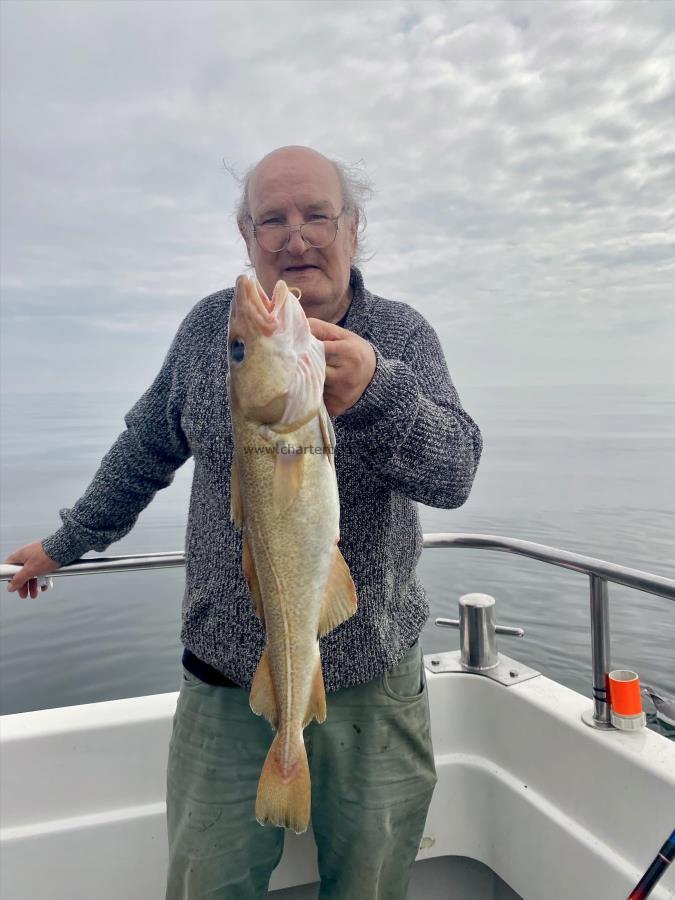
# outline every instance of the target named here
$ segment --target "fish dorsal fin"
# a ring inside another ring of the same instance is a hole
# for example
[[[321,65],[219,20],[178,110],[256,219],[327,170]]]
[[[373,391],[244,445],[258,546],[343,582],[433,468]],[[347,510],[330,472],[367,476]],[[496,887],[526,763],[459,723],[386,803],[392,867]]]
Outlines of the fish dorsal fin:
[[[285,513],[299,493],[303,481],[304,471],[304,453],[295,451],[292,445],[280,443],[276,446],[275,465],[273,479],[273,507],[276,514]]]
[[[319,412],[319,419],[324,452],[333,468],[335,470],[335,464],[334,455],[336,443],[334,430],[325,406],[322,405]]]
[[[279,716],[267,649],[265,649],[255,673],[251,689],[249,701],[251,710],[257,715],[261,715],[276,729],[278,725]]]
[[[231,468],[231,479],[230,483],[231,503],[231,520],[237,529],[241,528],[243,524],[243,506],[240,487],[238,469],[235,459],[233,457]]]
[[[348,619],[356,612],[357,606],[356,590],[347,563],[336,545],[329,573],[324,601],[319,622],[319,637],[323,636]]]
[[[248,541],[247,533],[244,531],[242,550],[242,565],[244,576],[248,586],[255,612],[263,623],[265,623],[264,608],[260,586],[253,558]]]

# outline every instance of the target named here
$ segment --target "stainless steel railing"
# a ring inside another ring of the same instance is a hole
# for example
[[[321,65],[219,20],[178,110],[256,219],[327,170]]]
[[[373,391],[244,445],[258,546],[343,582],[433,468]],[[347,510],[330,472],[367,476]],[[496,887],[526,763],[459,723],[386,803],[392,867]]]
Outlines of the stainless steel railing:
[[[610,670],[609,582],[675,600],[675,580],[537,543],[502,536],[460,533],[438,533],[424,535],[424,548],[465,548],[506,552],[575,571],[589,576],[593,678],[593,713],[591,718],[584,720],[596,727],[611,728],[610,711],[607,695],[607,676]],[[55,571],[52,577],[145,570],[183,566],[185,562],[184,552],[172,552],[95,558],[90,560],[74,562]],[[0,581],[9,580],[19,567],[0,564]]]
[[[430,548],[461,547],[505,552],[523,556],[584,574],[589,577],[593,682],[592,688],[593,700],[592,716],[583,720],[598,728],[612,728],[608,698],[607,677],[610,670],[609,581],[642,591],[675,600],[675,580],[655,575],[590,557],[531,542],[500,536],[472,534],[434,534],[425,536],[424,546]]]

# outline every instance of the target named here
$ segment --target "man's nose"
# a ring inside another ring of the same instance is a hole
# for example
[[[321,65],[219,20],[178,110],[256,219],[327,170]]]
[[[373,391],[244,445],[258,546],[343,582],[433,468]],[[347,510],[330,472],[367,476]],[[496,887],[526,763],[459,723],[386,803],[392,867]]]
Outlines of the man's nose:
[[[302,255],[309,246],[304,240],[300,232],[299,228],[296,228],[291,231],[289,242],[286,249],[292,255]]]

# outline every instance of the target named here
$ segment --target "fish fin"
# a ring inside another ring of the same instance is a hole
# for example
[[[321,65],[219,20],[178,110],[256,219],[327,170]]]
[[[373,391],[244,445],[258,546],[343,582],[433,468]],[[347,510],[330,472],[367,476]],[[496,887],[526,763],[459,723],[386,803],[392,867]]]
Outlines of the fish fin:
[[[244,576],[248,586],[251,599],[256,613],[264,625],[265,621],[264,608],[261,591],[253,558],[248,541],[248,536],[244,532],[242,548],[242,565]]]
[[[250,694],[249,703],[252,710],[256,715],[261,715],[276,729],[278,725],[278,709],[267,649],[262,655],[254,676]]]
[[[273,507],[277,514],[285,512],[299,493],[302,484],[304,472],[304,454],[300,452],[281,452],[279,447],[276,454],[273,481]]]
[[[263,767],[258,785],[255,814],[257,820],[261,825],[267,822],[301,833],[308,829],[311,805],[311,781],[306,751],[302,735],[302,730],[298,729],[292,740],[290,763],[284,765],[281,760],[284,735],[280,731],[274,738]]]
[[[319,414],[319,419],[324,451],[333,469],[335,469],[335,464],[334,455],[336,443],[335,435],[333,427],[325,407],[322,405]]]
[[[244,518],[239,479],[238,468],[234,458],[231,467],[231,479],[230,483],[231,505],[231,520],[237,529],[242,527]]]
[[[314,719],[319,723],[323,723],[326,718],[326,698],[320,658],[317,647],[317,656],[311,691],[306,714],[302,725],[303,729]]]
[[[319,623],[319,637],[323,636],[348,619],[356,612],[357,606],[356,590],[347,563],[336,545],[329,573],[325,597]]]

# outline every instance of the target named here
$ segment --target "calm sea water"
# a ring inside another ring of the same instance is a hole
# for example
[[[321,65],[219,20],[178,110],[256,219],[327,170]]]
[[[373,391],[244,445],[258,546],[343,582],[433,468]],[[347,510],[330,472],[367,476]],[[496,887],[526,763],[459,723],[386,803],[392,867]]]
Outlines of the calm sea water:
[[[481,426],[486,447],[471,497],[463,508],[451,511],[422,508],[424,531],[473,532],[506,535],[559,547],[675,578],[675,387],[658,386],[460,388],[463,404]],[[179,624],[184,572],[178,569],[155,572],[58,579],[54,590],[34,601],[0,590],[0,711],[9,713],[177,690],[180,668]],[[433,627],[435,616],[457,617],[457,598],[473,590],[496,596],[498,621],[524,627],[524,639],[500,638],[501,650],[587,696],[591,685],[588,583],[584,576],[502,553],[454,549],[425,551],[419,569],[430,598],[432,615],[422,637],[426,652],[458,648],[458,633]],[[122,417],[137,397],[129,393],[81,393],[4,396],[2,407],[0,554],[3,560],[16,547],[47,535],[59,525],[58,508],[71,505],[82,493],[106,450],[124,426]],[[618,586],[609,586],[613,665],[640,671],[642,682],[675,696],[675,603]],[[173,486],[158,494],[130,534],[107,551],[114,554],[182,550],[192,469],[190,461],[177,474]],[[674,732],[650,718],[653,726],[672,736]]]

